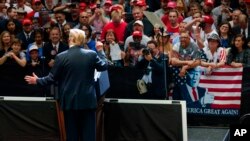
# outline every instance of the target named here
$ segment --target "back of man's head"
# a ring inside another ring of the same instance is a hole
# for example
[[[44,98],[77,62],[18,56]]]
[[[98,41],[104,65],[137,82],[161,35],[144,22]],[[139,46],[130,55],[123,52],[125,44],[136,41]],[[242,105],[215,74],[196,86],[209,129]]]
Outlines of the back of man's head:
[[[70,47],[76,45],[76,46],[80,46],[83,45],[83,44],[85,40],[85,32],[79,29],[70,29],[69,38],[69,42],[70,46],[69,44]]]

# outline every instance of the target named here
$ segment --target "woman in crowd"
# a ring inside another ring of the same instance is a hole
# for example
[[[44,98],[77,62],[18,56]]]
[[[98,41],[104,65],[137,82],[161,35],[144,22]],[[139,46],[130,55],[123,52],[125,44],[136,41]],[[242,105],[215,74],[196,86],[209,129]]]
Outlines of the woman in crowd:
[[[21,93],[24,89],[25,83],[24,79],[25,73],[25,67],[26,63],[25,54],[21,49],[21,41],[18,39],[11,40],[9,32],[5,31],[4,31],[0,37],[1,41],[1,44],[4,43],[5,47],[1,52],[0,67],[1,81],[0,83],[1,95],[11,96],[15,96],[19,95],[20,97],[20,91]]]
[[[62,40],[62,42],[65,42],[63,43],[68,44],[69,32],[71,28],[72,30],[72,25],[70,23],[66,23],[63,27]]]
[[[173,47],[170,41],[170,34],[165,31],[164,31],[163,35],[158,35],[157,40],[158,45],[160,49],[160,51],[167,55],[168,55],[169,58],[171,58],[172,50]]]
[[[111,29],[112,30],[108,30],[105,36],[105,49],[106,57],[107,55],[110,61],[111,59],[111,63],[112,62],[114,66],[119,67],[123,67],[124,65],[123,59],[125,55],[125,54],[124,50],[123,52],[119,45],[117,39],[115,32]]]
[[[11,49],[11,40],[12,42],[11,38],[11,34],[7,31],[3,31],[0,36],[0,58],[1,56],[0,61],[0,65],[1,65],[6,61],[8,57],[8,53]]]
[[[15,37],[19,32],[17,28],[16,29],[16,25],[14,21],[12,20],[8,20],[6,23],[6,28],[5,29],[10,32],[10,33],[13,39],[14,37],[15,39]]]
[[[204,52],[206,57],[206,61],[203,59],[201,62],[201,66],[206,67],[205,72],[207,74],[211,74],[213,69],[221,67],[225,65],[226,59],[226,50],[222,47],[220,47],[220,39],[218,35],[216,34],[211,34],[208,38],[208,46],[205,46],[203,49]]]
[[[161,35],[160,26],[159,24],[155,24],[154,27],[154,32],[152,36],[150,37],[152,41],[153,40],[157,41],[158,36]]]
[[[230,50],[229,51],[227,59],[227,64],[231,66],[236,68],[240,67],[249,66],[250,64],[250,50],[248,47],[247,49],[246,41],[245,37],[243,35],[239,34],[237,35],[236,35],[233,41],[233,44]]]
[[[220,41],[221,47],[227,48],[231,46],[231,44],[233,37],[231,29],[231,24],[230,26],[229,22],[225,21],[227,22],[222,22],[219,27],[218,33],[220,37]]]
[[[84,48],[86,48],[90,49],[94,51],[97,51],[95,45],[96,47],[96,42],[94,38],[93,40],[92,34],[92,30],[90,25],[84,25],[80,26],[80,29],[84,31],[86,36],[86,45],[85,43]]]

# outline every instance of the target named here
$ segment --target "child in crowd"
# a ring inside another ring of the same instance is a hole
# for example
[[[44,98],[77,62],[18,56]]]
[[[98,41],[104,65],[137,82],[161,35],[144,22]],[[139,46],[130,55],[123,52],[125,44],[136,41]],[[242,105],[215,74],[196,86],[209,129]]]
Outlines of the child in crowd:
[[[15,61],[19,66],[24,67],[25,67],[26,63],[26,57],[25,53],[21,50],[21,46],[22,44],[21,40],[17,39],[14,39],[11,46],[12,50],[8,52],[8,57],[9,57]]]

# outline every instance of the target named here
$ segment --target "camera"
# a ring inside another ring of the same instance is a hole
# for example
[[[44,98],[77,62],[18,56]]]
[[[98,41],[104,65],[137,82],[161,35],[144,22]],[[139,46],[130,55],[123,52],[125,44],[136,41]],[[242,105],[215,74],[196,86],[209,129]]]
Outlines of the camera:
[[[146,48],[142,50],[142,52],[143,56],[147,56],[147,55],[151,54],[151,52],[152,50],[148,48]]]
[[[203,21],[204,22],[200,22],[199,27],[203,29],[205,28],[205,24],[207,24]]]
[[[130,42],[129,45],[130,47],[136,50],[138,50],[142,48],[144,48],[144,46],[139,43],[141,42]]]

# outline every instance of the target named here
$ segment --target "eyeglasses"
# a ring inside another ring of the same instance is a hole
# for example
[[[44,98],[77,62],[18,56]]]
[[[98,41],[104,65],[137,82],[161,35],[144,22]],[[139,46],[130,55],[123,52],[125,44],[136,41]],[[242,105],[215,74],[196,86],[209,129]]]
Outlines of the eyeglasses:
[[[136,40],[141,40],[143,38],[139,36],[134,36],[133,39]]]
[[[87,19],[89,17],[87,16],[83,16],[80,18],[84,18]]]

